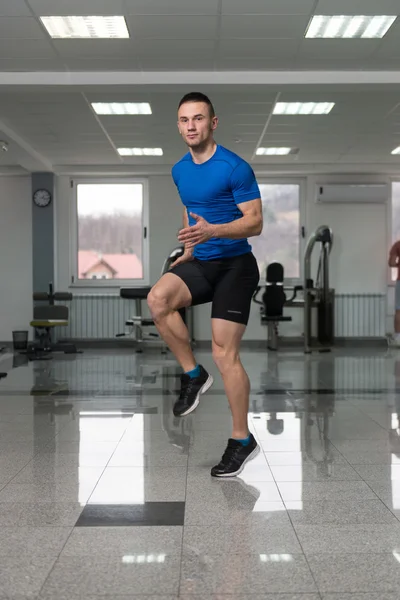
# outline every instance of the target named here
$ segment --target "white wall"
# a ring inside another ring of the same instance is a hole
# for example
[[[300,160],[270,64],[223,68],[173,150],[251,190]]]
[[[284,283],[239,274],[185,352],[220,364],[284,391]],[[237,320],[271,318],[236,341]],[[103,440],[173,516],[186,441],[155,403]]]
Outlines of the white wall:
[[[0,180],[0,205],[1,209],[0,230],[0,341],[12,341],[12,330],[31,330],[29,324],[32,319],[33,302],[32,297],[33,290],[32,285],[33,274],[32,263],[32,219],[31,176],[2,176]]]
[[[334,234],[334,244],[330,262],[331,285],[340,293],[387,293],[387,249],[389,243],[387,229],[387,206],[370,204],[348,205],[317,205],[314,199],[316,183],[364,183],[388,180],[385,176],[362,175],[345,175],[309,176],[304,178],[304,217],[302,225],[306,228],[306,239],[320,225],[324,224],[332,227]],[[150,283],[155,283],[159,277],[161,268],[166,255],[177,243],[176,236],[182,221],[182,207],[170,175],[150,175],[149,180],[150,205],[149,210],[150,260]],[[69,285],[69,256],[70,220],[69,209],[72,198],[69,177],[61,176],[57,182],[57,237],[58,271],[57,289],[67,289]],[[195,307],[195,336],[197,340],[209,340],[211,335],[210,317],[211,305]],[[281,333],[286,336],[300,336],[303,331],[303,312],[299,307],[284,311],[294,319],[291,323],[282,323]],[[267,330],[260,326],[258,306],[252,303],[250,319],[245,336],[246,340],[265,340]],[[316,278],[316,263],[319,250],[316,246],[312,277]],[[259,181],[266,178],[255,171]]]

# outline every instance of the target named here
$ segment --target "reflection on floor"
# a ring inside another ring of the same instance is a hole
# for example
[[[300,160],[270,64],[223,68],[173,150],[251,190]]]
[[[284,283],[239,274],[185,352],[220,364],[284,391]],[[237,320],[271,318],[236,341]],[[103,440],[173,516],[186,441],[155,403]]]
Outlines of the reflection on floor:
[[[230,415],[221,380],[207,351],[197,354],[199,361],[215,375],[215,382],[195,413],[179,420],[171,414],[181,373],[172,359],[155,353],[136,355],[129,350],[100,351],[86,350],[84,354],[31,363],[18,356],[3,357],[1,367],[9,375],[0,381],[0,598],[55,600],[145,600],[399,600],[400,575],[400,351],[344,350],[306,357],[298,351],[273,355],[260,351],[245,351],[242,357],[252,383],[250,426],[264,451],[236,479],[212,480],[209,469],[220,459],[230,432]]]

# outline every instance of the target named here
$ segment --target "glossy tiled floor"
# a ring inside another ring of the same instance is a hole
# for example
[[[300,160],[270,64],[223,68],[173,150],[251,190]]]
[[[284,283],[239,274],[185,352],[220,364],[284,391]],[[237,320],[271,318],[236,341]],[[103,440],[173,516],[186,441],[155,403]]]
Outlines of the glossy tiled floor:
[[[102,351],[87,350],[83,354],[27,364],[22,357],[3,356],[0,369],[9,373],[0,383],[0,598],[50,600],[177,600],[398,600],[400,585],[400,395],[400,351],[351,350],[305,357],[300,351],[271,355],[259,351],[242,352],[252,383],[250,424],[263,450],[236,480],[211,480],[210,467],[220,459],[230,432],[230,414],[219,376],[195,413],[178,421],[171,413],[180,374],[173,361],[158,354],[138,355],[126,350]],[[197,358],[216,375],[209,352],[203,351]]]

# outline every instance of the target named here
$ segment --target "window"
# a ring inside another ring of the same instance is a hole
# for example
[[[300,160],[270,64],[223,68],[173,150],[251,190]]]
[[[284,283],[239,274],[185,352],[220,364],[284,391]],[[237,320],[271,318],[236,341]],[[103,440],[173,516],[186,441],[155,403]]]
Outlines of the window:
[[[265,279],[265,270],[268,264],[275,261],[280,263],[284,266],[285,279],[299,279],[301,275],[300,254],[300,183],[259,183],[262,201],[264,225],[262,234],[257,237],[251,238],[250,242],[260,270],[261,280]]]
[[[395,180],[392,184],[391,204],[392,208],[392,217],[391,221],[392,225],[392,229],[391,242],[392,244],[399,240],[400,240],[400,182]],[[391,271],[391,280],[396,282],[397,278],[397,268],[393,268]]]
[[[74,248],[72,282],[80,285],[111,286],[116,285],[120,286],[124,281],[132,284],[135,280],[142,285],[148,281],[147,214],[147,182],[143,180],[108,181],[86,181],[76,181],[76,221]]]

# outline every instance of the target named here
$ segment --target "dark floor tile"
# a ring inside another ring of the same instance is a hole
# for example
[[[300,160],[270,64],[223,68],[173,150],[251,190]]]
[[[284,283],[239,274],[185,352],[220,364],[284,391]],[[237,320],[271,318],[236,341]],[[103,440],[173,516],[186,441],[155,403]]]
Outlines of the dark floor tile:
[[[77,527],[143,526],[183,526],[184,522],[185,502],[145,502],[144,504],[126,505],[104,505],[90,504],[86,505],[76,524]]]

